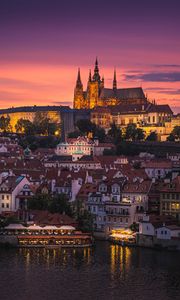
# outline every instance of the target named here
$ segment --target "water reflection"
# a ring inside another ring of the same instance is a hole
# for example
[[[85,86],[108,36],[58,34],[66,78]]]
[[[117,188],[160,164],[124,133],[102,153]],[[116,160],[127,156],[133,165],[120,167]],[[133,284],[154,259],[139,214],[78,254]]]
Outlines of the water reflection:
[[[119,271],[122,278],[123,277],[128,273],[128,271],[130,266],[131,252],[130,248],[117,245],[112,245],[110,246],[111,264],[111,271],[112,279]]]
[[[70,300],[82,300],[80,299],[93,300],[99,299],[108,300],[132,300],[136,299],[141,300],[150,300],[155,299],[162,300],[180,300],[180,253],[159,252],[148,249],[122,247],[118,245],[111,245],[105,242],[97,242],[94,248],[76,249],[36,249],[30,248],[6,250],[0,250],[0,288],[1,294],[0,299],[5,300],[52,300],[59,300],[63,299]]]
[[[15,255],[22,257],[24,260],[25,266],[27,270],[31,265],[36,264],[41,264],[46,265],[47,269],[51,267],[50,266],[54,265],[58,265],[65,266],[70,264],[71,265],[75,265],[79,262],[83,263],[82,262],[87,265],[90,264],[92,256],[92,248],[76,248],[72,249],[62,248],[56,249],[34,248],[21,248],[17,250],[17,254]]]

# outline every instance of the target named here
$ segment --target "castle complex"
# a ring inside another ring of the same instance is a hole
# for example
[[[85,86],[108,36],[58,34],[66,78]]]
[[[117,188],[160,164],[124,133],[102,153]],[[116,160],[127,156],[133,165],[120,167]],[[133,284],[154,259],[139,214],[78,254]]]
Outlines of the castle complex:
[[[112,88],[104,88],[104,77],[100,77],[98,63],[97,58],[95,64],[94,73],[91,77],[91,70],[89,73],[89,77],[87,85],[87,89],[85,92],[83,89],[83,85],[81,79],[80,73],[80,69],[78,70],[78,74],[75,88],[74,93],[74,109],[92,109],[98,106],[106,106],[124,104],[144,104],[148,102],[141,87],[135,88],[118,88],[117,86],[116,71],[114,71],[114,76],[113,81]]]

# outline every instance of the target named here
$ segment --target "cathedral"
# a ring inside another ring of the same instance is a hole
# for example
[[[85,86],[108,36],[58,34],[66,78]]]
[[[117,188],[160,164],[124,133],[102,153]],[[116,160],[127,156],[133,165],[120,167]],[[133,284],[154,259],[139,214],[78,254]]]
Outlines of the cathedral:
[[[114,76],[112,84],[112,88],[104,88],[104,77],[101,77],[99,72],[98,61],[96,57],[93,77],[90,70],[89,77],[86,91],[83,90],[83,85],[81,80],[80,69],[78,70],[78,74],[75,88],[74,93],[74,109],[92,109],[98,106],[105,106],[125,104],[146,104],[147,100],[141,87],[131,88],[118,88],[117,85],[116,75],[116,71],[114,71]]]

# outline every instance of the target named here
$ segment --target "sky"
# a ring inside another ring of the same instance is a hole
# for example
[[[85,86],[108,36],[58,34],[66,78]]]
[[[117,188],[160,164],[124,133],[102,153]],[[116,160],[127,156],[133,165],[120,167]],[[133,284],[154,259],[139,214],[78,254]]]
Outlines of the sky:
[[[155,100],[160,104],[169,104],[175,113],[180,112],[180,0],[153,0],[149,1],[141,0],[41,0],[0,0],[0,108],[29,105],[68,105],[72,106],[74,89],[78,67],[81,67],[81,74],[83,85],[86,90],[89,69],[93,69],[96,56],[98,56],[100,74],[105,76],[105,87],[111,87],[114,67],[117,71],[118,88],[122,88],[142,86],[149,99]]]

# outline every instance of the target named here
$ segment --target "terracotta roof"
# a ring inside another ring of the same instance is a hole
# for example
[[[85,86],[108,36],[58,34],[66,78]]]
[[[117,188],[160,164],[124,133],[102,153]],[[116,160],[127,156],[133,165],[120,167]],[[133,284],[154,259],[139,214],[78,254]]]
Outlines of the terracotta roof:
[[[16,187],[24,178],[23,176],[9,176],[3,180],[0,186],[0,190],[3,184],[4,185],[7,187],[8,191],[8,192],[12,192]]]
[[[44,211],[33,210],[29,211],[30,215],[31,215],[32,219],[36,224],[41,225],[57,225],[55,226],[62,225],[72,225],[76,224],[76,221],[72,218],[64,214],[55,213],[53,214],[47,211]]]

